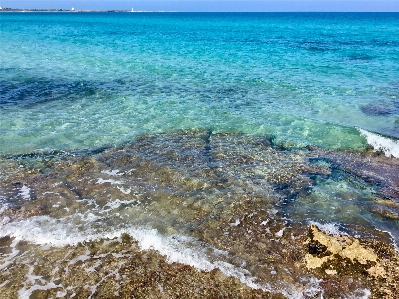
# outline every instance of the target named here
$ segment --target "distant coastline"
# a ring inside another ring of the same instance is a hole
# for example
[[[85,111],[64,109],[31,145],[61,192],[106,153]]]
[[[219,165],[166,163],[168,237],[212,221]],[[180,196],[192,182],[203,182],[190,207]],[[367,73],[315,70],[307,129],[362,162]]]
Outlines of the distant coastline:
[[[69,9],[29,9],[9,8],[0,8],[0,13],[3,12],[65,12],[76,13],[83,12],[88,13],[86,12],[95,13],[101,13],[110,12],[108,13],[123,12],[135,13],[146,12],[173,12],[171,11],[152,11],[132,10],[85,10],[73,9],[75,10]]]

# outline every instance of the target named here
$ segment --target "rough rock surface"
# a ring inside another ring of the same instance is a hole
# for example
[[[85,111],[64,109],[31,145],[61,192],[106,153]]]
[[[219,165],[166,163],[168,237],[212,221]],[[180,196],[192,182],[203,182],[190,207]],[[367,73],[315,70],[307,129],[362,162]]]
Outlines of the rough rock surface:
[[[58,293],[85,299],[92,293],[95,298],[111,298],[116,291],[122,296],[134,295],[140,298],[160,298],[170,296],[208,298],[241,298],[275,298],[300,296],[307,298],[344,298],[348,294],[361,297],[370,289],[373,298],[393,298],[398,290],[398,256],[391,244],[390,236],[369,226],[349,225],[348,234],[360,234],[361,238],[348,235],[329,235],[312,226],[308,235],[308,220],[296,218],[287,208],[312,191],[322,178],[329,178],[339,169],[339,182],[355,181],[354,187],[376,189],[375,197],[354,203],[369,206],[370,215],[382,215],[386,221],[397,221],[395,217],[398,206],[398,161],[375,154],[366,153],[332,152],[316,148],[302,149],[276,147],[270,138],[232,134],[213,134],[205,129],[140,137],[134,142],[115,148],[94,150],[90,152],[34,154],[0,158],[0,199],[4,207],[0,210],[0,228],[7,228],[25,219],[47,217],[58,223],[75,224],[76,232],[122,230],[128,226],[149,226],[165,236],[180,235],[192,237],[227,254],[216,256],[221,262],[244,268],[261,285],[267,285],[266,291],[252,289],[235,278],[229,277],[218,270],[203,272],[178,263],[169,264],[165,257],[154,251],[142,251],[137,247],[134,234],[120,241],[100,240],[86,240],[85,244],[49,248],[5,236],[0,241],[0,264],[5,265],[0,273],[0,293],[12,298],[18,291],[31,290],[32,298],[54,297]],[[39,290],[45,286],[60,286],[47,290]]]

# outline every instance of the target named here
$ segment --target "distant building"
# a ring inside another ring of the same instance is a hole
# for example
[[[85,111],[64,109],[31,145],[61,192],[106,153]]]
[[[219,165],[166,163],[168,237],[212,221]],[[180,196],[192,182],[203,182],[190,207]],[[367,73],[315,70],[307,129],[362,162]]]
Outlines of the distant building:
[[[74,6],[73,8],[72,6],[71,11],[75,11]]]
[[[2,10],[2,7],[0,7],[0,10]]]

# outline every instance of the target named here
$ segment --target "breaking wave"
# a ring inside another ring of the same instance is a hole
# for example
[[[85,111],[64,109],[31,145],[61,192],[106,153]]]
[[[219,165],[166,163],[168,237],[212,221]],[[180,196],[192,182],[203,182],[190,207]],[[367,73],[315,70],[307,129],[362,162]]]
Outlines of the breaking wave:
[[[368,144],[372,146],[374,149],[374,151],[380,151],[384,152],[385,156],[390,157],[392,156],[396,158],[399,158],[399,141],[397,140],[393,140],[389,138],[373,133],[372,133],[360,128],[357,128],[361,135],[366,138]]]

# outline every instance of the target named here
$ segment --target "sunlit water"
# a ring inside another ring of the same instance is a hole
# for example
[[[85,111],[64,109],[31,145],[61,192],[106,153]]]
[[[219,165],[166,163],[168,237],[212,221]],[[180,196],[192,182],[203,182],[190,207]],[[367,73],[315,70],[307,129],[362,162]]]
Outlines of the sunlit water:
[[[0,247],[3,275],[0,287],[9,292],[12,276],[24,283],[17,291],[21,299],[39,290],[57,289],[60,296],[93,296],[101,283],[88,284],[86,294],[73,282],[60,282],[55,270],[44,275],[45,261],[40,279],[32,275],[36,255],[48,254],[59,267],[72,251],[80,252],[86,275],[100,257],[81,253],[77,243],[92,240],[119,238],[125,232],[137,241],[139,250],[155,249],[171,261],[187,264],[202,270],[220,269],[223,274],[237,278],[249,287],[294,298],[319,298],[324,292],[319,280],[297,266],[296,244],[310,223],[317,223],[330,231],[368,238],[376,238],[397,246],[399,239],[398,161],[399,149],[399,21],[398,14],[321,14],[77,13],[1,13],[0,49]],[[367,297],[368,289],[351,282],[353,297]],[[76,246],[68,253],[44,245],[49,243],[56,248]],[[382,152],[380,156],[362,153],[370,148]],[[273,260],[261,259],[265,252],[273,252]],[[12,263],[28,267],[18,272]],[[119,277],[120,263],[115,269],[115,281]],[[70,258],[68,265],[75,265],[76,259]],[[31,245],[19,245],[22,240]]]
[[[1,106],[0,135],[1,153],[28,152],[42,148],[73,149],[118,144],[129,141],[142,132],[155,132],[202,127],[215,131],[239,131],[251,134],[273,134],[291,144],[311,144],[331,148],[364,148],[366,143],[355,128],[360,128],[398,138],[399,90],[399,23],[395,14],[97,14],[1,14]]]

